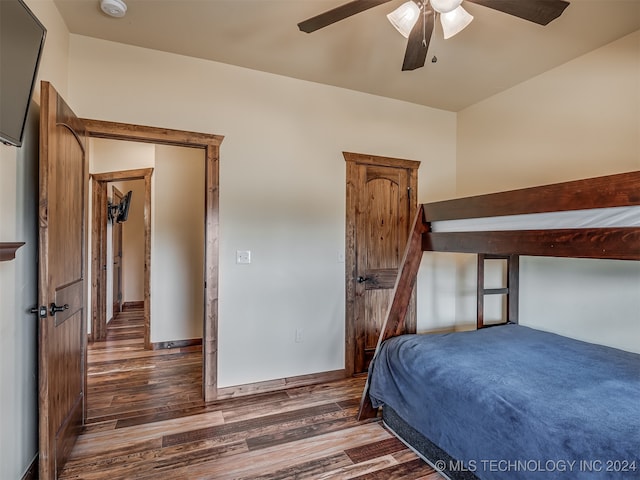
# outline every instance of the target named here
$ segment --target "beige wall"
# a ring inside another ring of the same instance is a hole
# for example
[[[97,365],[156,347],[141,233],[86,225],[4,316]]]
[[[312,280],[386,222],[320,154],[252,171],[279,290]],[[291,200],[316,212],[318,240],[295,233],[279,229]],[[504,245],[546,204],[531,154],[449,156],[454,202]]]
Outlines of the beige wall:
[[[123,302],[135,302],[144,300],[144,200],[145,196],[144,179],[125,182],[113,182],[124,195],[131,190],[132,194],[132,200],[130,206],[128,219],[123,225],[123,257],[122,286]]]
[[[90,138],[89,143],[90,174],[92,174],[151,168],[155,167],[155,150],[154,145],[146,143],[136,142],[110,140],[98,138]]]
[[[50,82],[62,96],[66,96],[68,92],[68,78],[69,32],[55,5],[54,0],[25,0],[26,4],[44,25],[47,31],[44,49],[39,68],[38,79]],[[37,82],[33,98],[39,103],[40,82]]]
[[[621,39],[466,109],[458,114],[457,196],[463,196],[640,169],[640,31]],[[521,275],[521,323],[594,342],[606,344],[629,350],[640,351],[640,264],[636,262],[523,258]],[[458,321],[469,321],[470,304],[475,301],[470,284],[475,280],[475,265],[461,261],[459,291],[468,293],[458,297]]]
[[[204,243],[205,159],[204,150],[169,146],[156,146],[156,163],[155,172],[152,239],[151,342],[158,342],[202,338],[204,310]]]
[[[640,168],[640,32],[636,32],[617,41],[461,111],[458,116],[458,156],[457,195],[468,195],[628,171]]]
[[[345,193],[345,165],[342,150],[421,160],[419,196],[421,201],[452,197],[455,193],[455,114],[364,94],[226,65],[72,35],[70,79],[71,102],[86,117],[205,132],[223,135],[220,169],[220,204],[219,373],[220,387],[344,368],[344,264],[338,262],[338,253],[344,251]],[[251,250],[253,260],[250,265],[235,264],[236,250]],[[453,297],[439,301],[442,309],[454,312]],[[295,343],[295,329],[303,328],[305,340]]]
[[[33,104],[28,118],[29,123],[20,149],[0,145],[0,242],[27,242],[17,252],[15,261],[0,262],[0,385],[0,478],[20,478],[36,454],[37,448],[38,409],[37,358],[37,318],[27,311],[37,304],[37,235],[38,156],[38,106]]]
[[[22,241],[27,244],[18,250],[16,260],[0,263],[0,385],[0,479],[16,479],[21,477],[37,453],[38,402],[37,369],[37,319],[27,311],[37,303],[37,226],[38,158],[39,84],[31,106],[22,148],[0,145],[0,242]],[[69,34],[52,0],[25,0],[28,5],[48,30],[43,57],[39,71],[39,79],[49,79],[62,94],[67,94],[67,70]]]

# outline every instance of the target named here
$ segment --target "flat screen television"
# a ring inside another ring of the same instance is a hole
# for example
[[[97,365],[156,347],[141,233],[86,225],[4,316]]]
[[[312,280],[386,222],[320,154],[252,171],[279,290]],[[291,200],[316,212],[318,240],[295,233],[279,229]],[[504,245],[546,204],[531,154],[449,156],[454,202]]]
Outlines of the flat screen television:
[[[6,144],[17,146],[21,146],[28,110],[36,80],[38,67],[40,62],[46,34],[46,29],[30,10],[22,0],[0,0],[0,141]]]
[[[123,197],[119,206],[117,215],[116,220],[119,223],[125,222],[128,218],[129,211],[131,202],[132,192],[130,189]]]

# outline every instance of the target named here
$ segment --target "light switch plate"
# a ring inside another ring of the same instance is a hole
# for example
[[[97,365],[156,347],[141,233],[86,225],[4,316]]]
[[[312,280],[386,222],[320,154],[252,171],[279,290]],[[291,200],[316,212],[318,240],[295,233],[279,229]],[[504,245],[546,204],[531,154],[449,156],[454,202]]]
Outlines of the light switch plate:
[[[236,263],[239,264],[250,264],[251,262],[251,251],[247,250],[237,250],[236,253]]]

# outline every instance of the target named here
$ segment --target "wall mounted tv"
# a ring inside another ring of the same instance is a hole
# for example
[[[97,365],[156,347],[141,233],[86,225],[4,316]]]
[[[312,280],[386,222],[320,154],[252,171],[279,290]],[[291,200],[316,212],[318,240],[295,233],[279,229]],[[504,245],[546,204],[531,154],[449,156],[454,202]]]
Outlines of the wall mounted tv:
[[[124,196],[119,204],[113,204],[109,202],[107,208],[107,217],[109,222],[114,222],[121,223],[125,222],[128,218],[129,211],[131,202],[132,192],[130,189]]]
[[[6,144],[17,146],[21,146],[29,106],[35,84],[39,64],[47,31],[22,0],[0,0],[0,141]]]

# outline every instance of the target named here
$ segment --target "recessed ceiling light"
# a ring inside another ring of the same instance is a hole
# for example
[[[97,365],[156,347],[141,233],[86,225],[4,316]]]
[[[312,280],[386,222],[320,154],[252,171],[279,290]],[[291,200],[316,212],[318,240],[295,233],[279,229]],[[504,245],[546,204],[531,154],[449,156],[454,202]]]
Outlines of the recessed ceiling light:
[[[127,7],[123,0],[101,0],[100,5],[102,11],[106,14],[112,17],[119,18],[123,17],[126,13]]]

